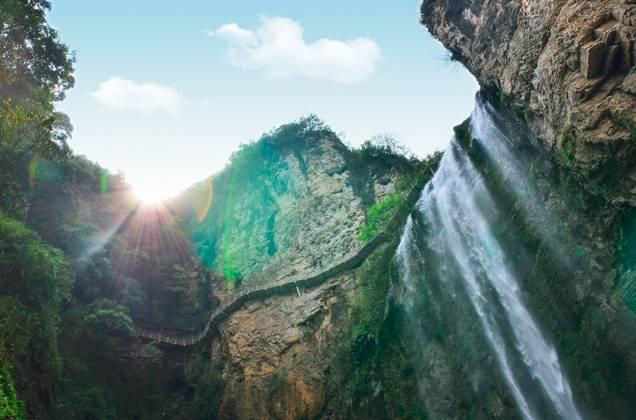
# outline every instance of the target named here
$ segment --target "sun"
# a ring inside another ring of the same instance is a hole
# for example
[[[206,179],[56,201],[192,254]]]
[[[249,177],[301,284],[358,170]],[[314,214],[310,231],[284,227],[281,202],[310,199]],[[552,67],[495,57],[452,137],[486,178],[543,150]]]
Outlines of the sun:
[[[159,184],[143,183],[138,183],[133,185],[133,193],[142,203],[147,204],[159,204],[164,201],[168,199],[172,195],[170,190]]]

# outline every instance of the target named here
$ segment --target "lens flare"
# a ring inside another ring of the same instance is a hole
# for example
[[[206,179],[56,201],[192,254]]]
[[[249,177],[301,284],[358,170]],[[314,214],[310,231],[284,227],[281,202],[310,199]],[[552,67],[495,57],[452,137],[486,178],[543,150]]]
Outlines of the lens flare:
[[[100,179],[100,190],[102,194],[103,195],[109,192],[109,190],[111,183],[111,175],[109,171],[107,170],[103,170]]]
[[[146,182],[142,182],[133,184],[133,192],[136,198],[138,198],[143,204],[159,204],[175,194],[160,183]]]
[[[209,178],[208,180],[204,181],[203,186],[203,193],[195,204],[197,216],[198,221],[201,222],[205,219],[209,211],[212,204],[213,198],[213,179]]]
[[[48,160],[35,157],[31,161],[28,167],[29,180],[32,187],[41,184],[47,184],[58,182],[62,179],[64,175],[63,171],[57,163]]]

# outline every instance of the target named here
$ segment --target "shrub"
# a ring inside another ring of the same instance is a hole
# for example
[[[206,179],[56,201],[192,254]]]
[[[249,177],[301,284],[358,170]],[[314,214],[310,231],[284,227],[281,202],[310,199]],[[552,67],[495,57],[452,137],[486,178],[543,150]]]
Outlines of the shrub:
[[[0,370],[0,418],[9,420],[18,419],[24,419],[22,401],[18,400],[15,388],[10,374],[4,370]]]
[[[0,289],[3,293],[0,297],[0,366],[9,371],[16,380],[21,396],[29,410],[36,410],[41,401],[50,396],[52,391],[52,379],[56,377],[61,367],[57,347],[60,306],[68,298],[71,280],[68,263],[60,250],[44,244],[36,234],[26,227],[24,223],[8,218],[0,212]],[[8,410],[16,407],[12,393],[12,382],[7,374],[0,370],[2,393],[1,410]]]
[[[625,129],[629,131],[630,135],[631,142],[636,142],[636,121],[632,118],[631,118],[629,114],[625,112],[622,112],[615,116],[614,117],[620,125],[622,125]]]
[[[398,160],[406,162],[412,162],[416,159],[412,152],[405,146],[400,144],[393,136],[386,134],[377,135],[362,143],[360,147],[351,149],[355,161],[360,163],[375,159],[392,160]]]
[[[370,207],[367,213],[367,222],[362,228],[358,236],[358,239],[365,243],[370,241],[372,239],[386,226],[399,207],[403,199],[403,194],[395,193],[388,196],[385,200]]]
[[[84,322],[91,330],[95,334],[119,337],[129,337],[134,335],[134,329],[133,322],[126,307],[107,299],[99,299],[89,306],[89,311],[84,318]]]

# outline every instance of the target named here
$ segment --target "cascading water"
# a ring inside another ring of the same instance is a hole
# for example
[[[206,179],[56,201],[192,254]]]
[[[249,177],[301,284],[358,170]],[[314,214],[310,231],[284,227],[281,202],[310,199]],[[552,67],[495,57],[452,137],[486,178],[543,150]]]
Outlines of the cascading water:
[[[512,398],[521,416],[527,419],[548,418],[581,419],[573,399],[571,389],[554,347],[542,333],[526,304],[517,272],[526,268],[514,266],[511,254],[523,253],[523,245],[512,246],[508,243],[502,243],[496,231],[497,221],[502,215],[496,198],[491,192],[482,174],[471,160],[460,141],[455,138],[450,145],[433,180],[426,186],[418,203],[416,213],[409,218],[398,249],[400,275],[405,290],[404,301],[417,347],[429,348],[423,358],[437,358],[430,344],[437,338],[443,341],[447,329],[462,337],[451,346],[458,349],[482,346],[485,357],[470,354],[474,350],[464,350],[467,360],[472,357],[477,371],[481,363],[496,367],[507,398]],[[498,128],[489,105],[479,99],[471,118],[471,134],[501,173],[502,177],[516,195],[520,206],[530,212],[543,208],[537,196],[523,177],[523,166],[506,138]],[[434,376],[434,367],[428,365],[420,375]],[[475,374],[475,390],[491,379],[481,380]],[[429,387],[423,384],[423,394],[435,392],[435,386]],[[548,214],[538,214],[541,219],[550,219]],[[481,376],[490,374],[482,369]]]

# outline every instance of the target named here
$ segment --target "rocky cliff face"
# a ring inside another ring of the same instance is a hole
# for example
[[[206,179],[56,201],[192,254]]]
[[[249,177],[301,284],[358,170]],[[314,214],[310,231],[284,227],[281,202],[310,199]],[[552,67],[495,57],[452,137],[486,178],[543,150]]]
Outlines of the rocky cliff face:
[[[399,309],[388,302],[391,283],[391,263],[400,233],[394,230],[358,267],[339,272],[313,288],[297,287],[291,294],[256,299],[228,315],[192,353],[208,355],[213,370],[223,377],[223,384],[217,391],[218,405],[214,414],[224,418],[290,418],[396,416],[408,409],[418,411],[416,383],[402,335],[384,331],[387,321],[399,317]],[[225,304],[250,287],[284,284],[301,280],[325,270],[357,254],[366,241],[358,236],[368,219],[368,208],[400,193],[404,198],[417,178],[422,185],[422,164],[382,149],[350,150],[329,130],[309,120],[284,126],[238,152],[224,171],[193,189],[180,200],[190,204],[178,210],[184,218],[191,218],[191,233],[201,258],[217,275],[212,290],[217,305]],[[434,170],[434,164],[424,172],[429,178]],[[379,334],[391,334],[390,338],[379,341]]]
[[[498,124],[515,145],[516,160],[532,162],[525,176],[538,186],[538,207],[524,214],[501,178],[494,163],[485,158],[465,127],[457,132],[468,156],[487,181],[502,208],[502,219],[495,227],[505,240],[523,242],[515,260],[524,281],[529,301],[559,350],[576,394],[591,417],[629,418],[634,385],[636,325],[623,301],[636,287],[629,264],[613,269],[619,223],[615,206],[606,203],[636,205],[635,81],[635,5],[629,2],[461,0],[424,0],[421,20],[479,80],[486,98],[502,111]],[[417,323],[426,336],[416,352],[403,306],[393,303],[411,292],[396,281],[394,258],[400,232],[396,230],[359,265],[339,272],[312,288],[298,288],[286,295],[264,295],[245,304],[216,324],[207,339],[183,352],[159,346],[157,360],[183,360],[184,369],[172,363],[165,380],[168,384],[184,382],[191,388],[165,412],[192,413],[191,418],[460,418],[468,417],[509,418],[518,414],[503,382],[492,378],[497,368],[486,347],[446,324],[455,317],[470,331],[476,329],[455,302],[425,304]],[[408,160],[347,149],[332,132],[312,119],[281,127],[240,150],[223,172],[194,188],[180,201],[190,203],[176,212],[190,222],[190,233],[200,258],[215,274],[213,306],[226,304],[249,287],[293,282],[327,269],[361,249],[360,230],[369,222],[368,210],[410,185],[421,169]],[[537,217],[544,205],[559,216],[559,223],[535,230],[523,219]],[[559,167],[577,175],[592,196],[602,196],[602,206],[582,198]],[[558,253],[547,251],[544,242],[554,241],[556,227],[574,238]],[[568,271],[559,271],[554,261],[566,254]],[[440,319],[426,311],[442,305]]]
[[[451,52],[453,57],[465,65],[475,76],[483,88],[524,118],[542,146],[584,176],[589,189],[614,201],[636,204],[636,2],[629,0],[592,1],[580,0],[424,0],[421,9],[421,21]]]
[[[210,268],[224,275],[227,285],[232,288],[240,284],[269,283],[329,267],[357,250],[360,245],[357,235],[365,221],[367,208],[397,191],[396,183],[413,169],[405,160],[393,166],[378,167],[359,160],[331,131],[320,127],[306,128],[307,121],[296,124],[290,124],[245,147],[237,153],[226,170],[197,187],[192,193],[199,198],[194,202],[201,203],[195,211],[194,239],[201,255]]]
[[[337,365],[342,352],[348,350],[346,343],[350,343],[354,322],[351,309],[355,294],[360,291],[365,277],[355,273],[348,273],[333,278],[314,290],[304,290],[297,295],[283,296],[247,305],[219,326],[219,335],[211,342],[212,352],[219,360],[223,360],[222,368],[223,376],[226,381],[219,412],[220,417],[229,419],[238,418],[306,418],[329,417],[329,412],[335,408],[336,412],[347,409],[347,403],[340,400],[346,381],[347,368]]]
[[[569,252],[574,246],[561,241],[554,251],[545,253],[530,238],[533,234],[543,242],[555,236],[551,231],[535,232],[528,236],[516,235],[535,259],[534,266],[548,273],[533,272],[522,282],[528,291],[527,298],[545,327],[555,338],[556,347],[566,366],[583,411],[590,418],[632,418],[634,385],[636,328],[633,301],[635,258],[627,256],[636,202],[636,49],[636,2],[631,0],[599,1],[569,0],[424,0],[421,9],[423,23],[480,82],[483,97],[497,109],[497,126],[514,146],[517,157],[532,164],[522,180],[537,183],[541,207],[557,214],[559,229],[569,233],[580,250],[571,257],[576,276],[549,271],[559,252]],[[457,130],[457,136],[464,139],[467,153],[494,191],[500,181],[487,167],[510,164],[499,157],[493,160],[479,156],[467,130]],[[442,383],[428,398],[440,417],[458,414],[455,406],[449,412],[445,394],[459,399],[462,391],[470,388],[455,385],[458,390],[454,395],[450,386],[444,390],[442,379],[448,376],[429,374],[428,383]],[[514,205],[519,201],[506,195],[497,198],[498,206]],[[489,416],[506,418],[510,415],[493,407],[485,409]],[[440,327],[428,318],[428,334]],[[496,400],[486,396],[479,403],[484,407]],[[461,370],[471,363],[462,358]],[[459,337],[450,333],[449,343]]]

